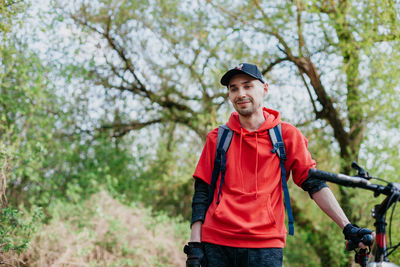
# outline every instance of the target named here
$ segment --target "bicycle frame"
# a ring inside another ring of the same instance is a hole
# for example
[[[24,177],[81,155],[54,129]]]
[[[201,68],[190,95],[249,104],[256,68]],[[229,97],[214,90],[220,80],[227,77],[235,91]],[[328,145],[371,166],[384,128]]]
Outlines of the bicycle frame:
[[[381,204],[376,205],[372,212],[373,219],[375,217],[376,237],[376,241],[373,246],[371,255],[370,262],[387,262],[389,261],[387,253],[387,245],[386,224],[387,226],[386,219],[386,213],[389,208],[397,201],[398,192],[395,191],[392,195],[388,195],[382,202]],[[387,186],[396,187],[394,184],[390,184]]]
[[[365,251],[360,251],[362,255],[361,262],[360,261],[361,266],[375,267],[388,266],[397,267],[399,266],[389,262],[387,249],[386,220],[386,213],[395,202],[399,201],[400,197],[400,184],[396,183],[389,183],[386,187],[378,184],[371,184],[368,179],[371,177],[349,176],[342,174],[336,174],[315,169],[310,169],[308,177],[310,177],[319,179],[350,187],[357,187],[373,191],[375,198],[381,194],[387,195],[381,204],[375,205],[372,215],[375,220],[376,234],[376,238],[371,250],[371,254],[367,264],[366,259],[369,254]]]

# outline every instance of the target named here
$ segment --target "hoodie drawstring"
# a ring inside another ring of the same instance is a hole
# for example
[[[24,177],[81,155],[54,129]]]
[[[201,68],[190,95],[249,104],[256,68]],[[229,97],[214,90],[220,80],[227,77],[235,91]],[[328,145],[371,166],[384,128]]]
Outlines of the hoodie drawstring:
[[[256,164],[255,168],[256,184],[256,193],[255,197],[257,200],[258,196],[258,136],[257,132],[255,132],[256,142]]]
[[[242,188],[243,193],[244,191],[244,184],[243,179],[244,179],[243,175],[242,166],[242,146],[243,132],[243,128],[240,128],[240,137],[239,154],[239,169],[241,178]]]

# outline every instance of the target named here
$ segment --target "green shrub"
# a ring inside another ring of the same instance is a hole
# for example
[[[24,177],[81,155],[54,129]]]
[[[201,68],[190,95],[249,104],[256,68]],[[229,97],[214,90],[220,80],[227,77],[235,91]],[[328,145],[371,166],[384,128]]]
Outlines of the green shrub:
[[[43,213],[41,208],[35,207],[32,211],[30,216],[24,216],[24,213],[21,211],[10,207],[1,209],[0,220],[0,246],[1,252],[7,252],[14,251],[19,254],[26,249],[30,241],[32,236],[37,230],[41,223],[41,219],[43,218]]]

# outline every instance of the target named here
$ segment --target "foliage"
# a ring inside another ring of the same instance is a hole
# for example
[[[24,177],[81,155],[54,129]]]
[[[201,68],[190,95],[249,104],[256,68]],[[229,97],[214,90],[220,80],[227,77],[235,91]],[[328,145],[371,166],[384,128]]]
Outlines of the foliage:
[[[188,235],[188,223],[182,223],[180,219],[173,219],[163,214],[154,214],[149,208],[143,208],[140,204],[133,202],[129,205],[123,205],[103,191],[94,195],[88,200],[72,203],[61,201],[54,202],[49,210],[52,218],[47,225],[42,227],[42,231],[36,234],[29,250],[23,253],[20,258],[25,258],[26,264],[37,266],[47,266],[57,264],[67,264],[72,262],[82,265],[90,264],[90,266],[184,266],[184,255],[180,252],[185,241],[183,237]]]
[[[13,175],[17,173],[16,169],[21,162],[18,158],[23,152],[25,157],[24,161],[33,161],[38,155],[41,145],[39,141],[26,139],[30,126],[35,123],[38,131],[41,124],[29,118],[34,117],[46,95],[42,89],[44,82],[40,65],[36,56],[29,52],[25,53],[26,46],[15,37],[14,26],[21,21],[19,17],[25,7],[25,3],[18,1],[1,1],[0,6],[0,56],[1,60],[0,65],[0,162],[0,201],[1,205],[0,222],[1,227],[0,232],[0,252],[1,264],[8,264],[9,257],[15,252],[19,254],[27,248],[31,237],[41,223],[42,213],[41,208],[33,207],[31,211],[27,210],[26,215],[14,204],[24,202],[23,197],[19,198],[10,197],[10,188],[15,189],[14,185],[21,183],[21,179],[14,179]],[[28,163],[24,169],[24,173],[33,173]],[[34,134],[28,137],[34,138]],[[18,196],[22,196],[21,191]]]
[[[96,40],[90,48],[96,54],[80,65],[89,72],[94,83],[124,103],[124,108],[118,107],[118,116],[111,116],[108,122],[102,124],[102,129],[112,129],[113,136],[121,136],[128,132],[151,124],[172,122],[184,125],[204,138],[207,131],[221,118],[225,102],[223,89],[215,87],[222,69],[230,67],[226,62],[252,61],[260,65],[264,74],[269,75],[271,80],[279,78],[278,85],[291,88],[302,86],[303,90],[292,98],[288,97],[289,93],[282,92],[283,113],[288,104],[295,104],[293,115],[284,112],[315,138],[310,140],[322,163],[329,162],[329,169],[348,173],[351,160],[368,160],[359,151],[368,140],[370,131],[378,122],[380,129],[396,129],[400,111],[398,103],[392,96],[398,94],[399,79],[395,71],[400,59],[398,47],[399,37],[399,7],[391,1],[380,2],[369,0],[359,2],[345,1],[300,1],[265,1],[233,2],[227,10],[225,1],[99,1],[95,3],[77,2],[72,5],[60,1],[58,11],[61,15],[70,19],[66,22],[77,30],[75,35],[86,40]],[[155,166],[146,173],[146,177],[155,177],[139,185],[140,191],[164,179],[162,173],[174,166],[175,158],[167,156],[170,162],[163,161],[166,154],[161,154]],[[361,203],[353,197],[355,191],[339,188],[337,192],[340,202],[352,221],[356,223],[360,216],[354,212]],[[324,257],[323,265],[330,265],[341,256],[329,247],[340,238],[327,236],[326,242],[310,242],[318,254]],[[312,219],[297,206],[301,222],[312,224]],[[311,228],[319,240],[323,240],[325,229]],[[326,149],[327,155],[318,150],[320,146]]]
[[[398,183],[397,172],[399,168],[398,133],[400,113],[397,67],[400,59],[399,44],[399,7],[397,2],[368,0],[358,1],[230,1],[228,10],[226,1],[153,0],[149,1],[60,1],[49,12],[54,19],[43,43],[50,43],[52,48],[39,58],[26,44],[11,34],[12,23],[19,21],[13,14],[25,6],[19,2],[3,1],[0,5],[0,32],[7,32],[7,39],[1,39],[0,86],[0,195],[14,207],[21,204],[47,207],[52,205],[75,216],[71,225],[93,227],[85,223],[97,213],[93,210],[86,211],[79,203],[104,188],[126,203],[136,199],[174,216],[179,214],[189,218],[192,187],[191,176],[196,159],[207,132],[225,119],[231,108],[226,104],[225,89],[217,85],[222,72],[239,62],[250,61],[258,64],[268,78],[271,93],[265,104],[281,111],[284,118],[299,126],[309,139],[311,151],[321,169],[350,173],[350,160],[357,160],[374,174]],[[293,188],[295,198],[294,207],[299,236],[288,242],[289,249],[295,247],[301,255],[309,255],[312,264],[330,266],[345,265],[348,257],[341,251],[342,237],[339,231],[311,205],[306,196]],[[373,227],[367,210],[376,202],[367,193],[331,186],[353,223]],[[94,246],[105,256],[124,246],[119,244],[120,232],[127,232],[116,219],[107,221],[108,230]],[[48,220],[69,220],[52,210]],[[76,229],[77,238],[87,238],[92,232],[81,233]],[[121,249],[116,253],[132,255],[134,251]],[[129,255],[122,264],[132,264]],[[65,199],[72,205],[56,204]],[[289,256],[290,265],[297,260]],[[59,33],[59,40],[51,39]]]
[[[37,57],[32,53],[26,52],[26,46],[10,38],[6,48],[1,49],[0,80],[1,91],[0,100],[0,109],[1,113],[0,122],[1,146],[4,150],[4,162],[8,165],[2,167],[7,169],[7,198],[14,204],[28,202],[29,197],[28,193],[35,197],[35,201],[38,205],[48,193],[39,194],[46,190],[46,185],[42,184],[42,179],[47,171],[44,158],[50,145],[55,142],[50,142],[56,130],[55,122],[58,115],[56,109],[57,102],[47,87],[48,83],[45,77],[46,70],[40,63]]]
[[[187,2],[183,5],[177,1],[156,1],[151,3],[144,1],[101,1],[86,3],[70,3],[57,1],[59,17],[67,17],[62,22],[74,29],[72,38],[83,39],[82,44],[76,48],[78,57],[83,58],[79,63],[67,62],[74,66],[79,66],[89,73],[92,82],[104,89],[106,95],[119,99],[117,113],[108,115],[108,121],[102,122],[101,129],[111,129],[116,137],[149,125],[161,123],[166,124],[172,122],[184,125],[204,138],[208,131],[216,125],[217,111],[220,106],[225,103],[225,91],[213,86],[214,74],[207,74],[216,63],[211,60],[216,49],[215,44],[217,40],[207,43],[215,37],[203,35],[202,30],[208,27],[205,22],[209,20],[209,15],[201,9],[188,9],[191,3]],[[88,56],[87,51],[92,51],[97,54]],[[168,25],[175,25],[173,33]],[[128,115],[133,113],[137,114],[134,119]],[[111,101],[107,101],[104,105],[108,107]],[[197,15],[187,10],[193,10]]]
[[[35,234],[43,216],[43,213],[41,209],[36,207],[31,212],[32,214],[28,220],[20,210],[9,208],[4,208],[1,210],[0,221],[0,237],[1,251],[0,256],[5,252],[14,251],[19,254],[26,249],[30,241],[32,235]]]
[[[1,34],[0,41],[7,33],[11,32],[11,30],[15,23],[15,18],[17,14],[22,13],[25,7],[25,3],[23,1],[13,0],[1,0],[0,3],[0,36]]]
[[[186,219],[189,219],[191,215],[191,208],[190,204],[193,191],[193,180],[187,178],[192,176],[193,172],[193,167],[197,159],[197,155],[192,152],[189,147],[177,143],[185,137],[179,137],[179,135],[172,136],[167,130],[157,144],[156,148],[152,147],[155,153],[155,157],[151,158],[145,159],[146,165],[141,174],[131,181],[131,185],[126,187],[126,194],[131,196],[131,199],[136,199],[150,206],[155,210],[159,211],[162,210],[166,212],[171,216],[182,216]]]

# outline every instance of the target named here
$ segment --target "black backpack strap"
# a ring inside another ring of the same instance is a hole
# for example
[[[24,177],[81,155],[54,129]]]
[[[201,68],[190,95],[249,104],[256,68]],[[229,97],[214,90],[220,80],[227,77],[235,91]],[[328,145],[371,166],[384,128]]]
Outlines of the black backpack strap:
[[[294,234],[294,222],[291,205],[288,187],[287,184],[286,176],[285,162],[287,158],[286,155],[285,148],[282,136],[281,124],[277,124],[273,129],[269,129],[269,133],[273,147],[271,151],[273,153],[277,153],[280,160],[281,173],[282,179],[282,185],[284,194],[284,198],[286,206],[286,210],[288,215],[289,234],[293,236]]]
[[[214,162],[214,166],[212,174],[212,178],[211,180],[209,193],[208,206],[212,203],[215,190],[217,181],[220,173],[221,173],[221,179],[218,192],[217,204],[219,204],[219,199],[221,191],[221,187],[224,181],[225,176],[226,160],[226,153],[230,145],[233,135],[233,131],[225,124],[218,127],[218,135],[216,153]]]

